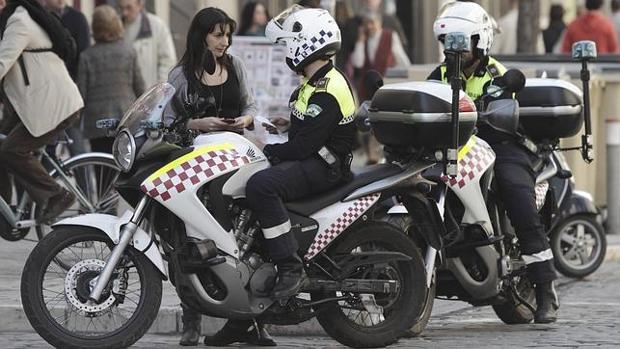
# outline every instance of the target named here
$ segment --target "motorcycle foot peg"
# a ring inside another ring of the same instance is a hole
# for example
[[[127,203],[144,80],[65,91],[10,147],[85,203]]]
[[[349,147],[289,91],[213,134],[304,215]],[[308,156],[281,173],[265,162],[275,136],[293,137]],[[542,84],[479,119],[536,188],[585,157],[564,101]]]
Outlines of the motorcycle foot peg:
[[[226,262],[226,258],[222,256],[218,256],[211,258],[206,261],[206,264],[213,266],[221,264],[225,262]]]

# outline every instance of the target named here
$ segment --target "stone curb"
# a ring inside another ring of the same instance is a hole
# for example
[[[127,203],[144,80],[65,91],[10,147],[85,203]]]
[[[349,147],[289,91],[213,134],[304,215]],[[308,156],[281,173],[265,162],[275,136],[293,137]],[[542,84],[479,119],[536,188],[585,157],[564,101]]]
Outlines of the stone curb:
[[[23,331],[32,332],[33,330],[26,317],[21,306],[0,304],[0,333],[5,332],[16,332]],[[182,327],[181,312],[180,307],[165,306],[161,308],[157,317],[150,329],[148,333],[157,334],[170,334],[179,333]],[[315,319],[293,326],[270,326],[269,330],[273,335],[286,336],[325,336],[326,334]],[[202,334],[209,334],[214,333],[221,328],[226,320],[215,318],[211,318],[204,316],[202,323]],[[620,244],[608,245],[605,261],[620,261]]]

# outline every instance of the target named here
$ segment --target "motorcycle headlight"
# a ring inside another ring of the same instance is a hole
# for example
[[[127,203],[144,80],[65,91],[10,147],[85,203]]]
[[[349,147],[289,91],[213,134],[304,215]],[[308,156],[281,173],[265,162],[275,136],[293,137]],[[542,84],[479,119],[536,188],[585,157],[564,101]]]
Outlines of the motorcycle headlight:
[[[113,144],[113,156],[116,163],[123,172],[128,172],[131,168],[134,162],[136,153],[136,146],[135,141],[133,137],[126,128],[120,131],[115,140]]]

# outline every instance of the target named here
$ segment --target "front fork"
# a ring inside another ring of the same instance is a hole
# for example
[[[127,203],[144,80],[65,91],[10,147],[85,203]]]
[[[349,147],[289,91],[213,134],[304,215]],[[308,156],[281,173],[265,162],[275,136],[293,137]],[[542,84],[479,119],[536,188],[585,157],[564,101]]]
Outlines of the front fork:
[[[105,288],[108,284],[112,275],[138,228],[143,218],[151,199],[145,195],[139,202],[129,222],[122,227],[119,234],[120,240],[116,246],[112,250],[106,261],[105,265],[98,277],[93,280],[94,287],[90,293],[89,298],[91,301],[98,302]]]

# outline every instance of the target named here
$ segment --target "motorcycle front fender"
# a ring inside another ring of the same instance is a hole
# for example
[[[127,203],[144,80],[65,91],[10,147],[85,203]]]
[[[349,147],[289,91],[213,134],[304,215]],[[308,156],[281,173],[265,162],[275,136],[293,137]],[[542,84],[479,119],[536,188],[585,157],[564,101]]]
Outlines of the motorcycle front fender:
[[[64,219],[53,224],[52,227],[67,226],[85,226],[97,229],[110,238],[114,244],[118,244],[121,228],[130,221],[133,211],[127,211],[120,218],[112,215],[96,213],[77,216]],[[138,227],[133,237],[132,245],[137,250],[143,253],[160,272],[164,280],[168,280],[168,275],[160,251],[149,235],[145,231]]]

